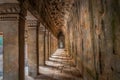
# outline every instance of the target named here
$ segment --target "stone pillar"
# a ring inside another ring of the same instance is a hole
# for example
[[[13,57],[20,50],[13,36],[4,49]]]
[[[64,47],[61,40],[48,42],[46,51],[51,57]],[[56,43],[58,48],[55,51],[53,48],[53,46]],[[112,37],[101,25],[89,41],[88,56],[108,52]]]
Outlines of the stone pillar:
[[[45,29],[43,25],[41,24],[40,23],[39,30],[39,64],[40,66],[44,66],[45,64],[45,52],[44,47],[45,47],[44,43],[45,39],[44,41],[45,36],[44,38],[45,33]]]
[[[58,47],[57,44],[58,44],[57,39],[53,34],[52,36],[52,54],[55,52]]]
[[[24,68],[25,66],[24,67],[25,61],[25,47],[24,49],[25,45],[25,17],[27,14],[27,10],[23,7],[21,7],[21,10],[19,20],[19,80],[24,80],[25,78],[25,73]],[[12,78],[12,80],[13,80],[13,79]]]
[[[66,31],[65,36],[65,49],[67,56],[69,54],[68,51],[69,50],[68,47],[69,46],[68,43],[68,33]]]
[[[29,71],[29,75],[33,77],[36,77],[38,73],[38,30],[37,32],[38,28],[38,24],[37,21],[31,21],[31,24],[27,26],[29,26],[28,29],[28,61]]]
[[[46,51],[45,49],[46,59],[47,60],[49,60],[49,55],[48,48],[49,50],[48,45],[48,31],[46,30],[45,43],[46,46],[45,47]]]
[[[54,49],[54,51],[56,51],[58,47],[58,41],[56,37],[55,36],[55,41],[56,41]]]
[[[3,62],[4,60],[3,68],[4,66],[3,71],[4,71],[3,76],[4,80],[24,80],[24,35],[25,21],[26,9],[25,9],[22,7],[21,9],[18,3],[13,3],[11,4],[9,3],[5,5],[1,4],[0,5],[0,32],[3,32],[4,40],[4,44],[3,53],[4,51],[3,57],[4,55]]]
[[[54,53],[58,46],[57,47],[57,43],[58,45],[57,40],[54,36],[55,35],[52,35],[49,31],[48,34],[48,49],[49,57]]]
[[[52,55],[54,53],[55,49],[55,44],[56,42],[53,35],[52,38],[52,46],[53,44],[52,49]]]
[[[49,42],[49,58],[51,55],[51,33],[49,31],[49,40],[48,38]]]
[[[51,33],[51,56],[53,53],[53,47],[55,42],[53,42],[53,35]]]

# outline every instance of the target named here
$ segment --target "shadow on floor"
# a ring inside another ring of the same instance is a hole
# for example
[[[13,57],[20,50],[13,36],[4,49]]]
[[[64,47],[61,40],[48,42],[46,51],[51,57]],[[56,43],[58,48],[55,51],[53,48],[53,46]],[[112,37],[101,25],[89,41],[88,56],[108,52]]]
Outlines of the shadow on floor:
[[[64,50],[60,49],[59,51],[59,49],[48,59],[50,60],[46,61],[46,65],[44,66],[40,66],[39,69],[40,74],[45,75],[46,77],[47,75],[46,80],[82,80],[82,78],[80,77],[82,77],[79,70],[77,70],[75,66],[72,65],[74,65],[72,61],[72,59],[70,56],[69,58],[67,54],[65,54]],[[41,75],[37,78],[39,79],[37,80],[42,79],[44,80],[44,76],[41,77]]]
[[[76,69],[76,67],[73,62],[72,58],[69,56],[68,58],[68,53],[67,55],[64,51],[64,49],[59,49],[48,59],[50,60],[46,61],[46,65],[44,66],[39,66],[39,71],[40,75],[39,75],[34,79],[32,80],[82,80],[82,77],[79,70]],[[29,79],[27,80],[31,80],[33,79]]]
[[[51,77],[50,77],[42,74],[38,76],[34,79],[37,80],[58,80]]]

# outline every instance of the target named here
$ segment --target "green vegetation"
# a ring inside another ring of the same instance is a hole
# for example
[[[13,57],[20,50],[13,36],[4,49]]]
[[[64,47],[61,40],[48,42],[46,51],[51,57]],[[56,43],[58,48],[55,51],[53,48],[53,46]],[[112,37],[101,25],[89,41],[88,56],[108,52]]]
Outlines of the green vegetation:
[[[3,44],[3,37],[0,36],[0,46],[4,45]]]

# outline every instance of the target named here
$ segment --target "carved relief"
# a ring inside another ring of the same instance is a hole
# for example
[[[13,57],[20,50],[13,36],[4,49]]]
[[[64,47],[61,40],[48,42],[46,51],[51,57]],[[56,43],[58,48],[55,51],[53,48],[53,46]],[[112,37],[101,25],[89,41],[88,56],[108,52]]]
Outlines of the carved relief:
[[[38,21],[36,20],[27,20],[27,23],[28,27],[37,27],[38,25]]]
[[[0,21],[10,20],[11,21],[20,19],[19,18],[19,16],[17,15],[20,11],[20,8],[18,4],[0,4]]]

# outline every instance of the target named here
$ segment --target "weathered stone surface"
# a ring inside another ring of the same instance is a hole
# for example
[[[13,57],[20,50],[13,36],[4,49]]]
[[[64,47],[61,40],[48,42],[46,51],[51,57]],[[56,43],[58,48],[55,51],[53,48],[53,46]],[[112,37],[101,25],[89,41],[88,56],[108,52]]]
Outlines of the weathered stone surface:
[[[24,21],[25,23],[24,17],[24,13],[19,14],[20,12],[20,8],[18,4],[14,3],[11,3],[15,6],[9,7],[11,5],[8,1],[8,4],[2,5],[4,4],[0,4],[1,8],[0,13],[0,32],[3,32],[4,39],[3,56],[4,57],[3,60],[4,64],[3,62],[3,68],[4,66],[3,71],[4,71],[3,76],[4,80],[16,80],[23,79],[24,77]],[[12,8],[12,10],[9,9]],[[5,7],[5,11],[4,9]],[[22,24],[22,28],[21,26]],[[20,79],[19,77],[20,75]]]
[[[3,77],[4,75],[4,80],[9,80],[7,79],[12,80],[20,80],[18,79],[19,69],[19,62],[18,64],[19,60],[18,61],[19,57],[19,53],[18,40],[18,21],[4,21],[0,21],[0,32],[3,32],[4,40],[4,51],[3,49],[4,53],[3,52],[4,56],[3,54],[4,58],[4,73]],[[7,24],[5,23],[7,22]]]
[[[49,60],[49,50],[48,39],[49,41],[48,36],[48,31],[46,29],[45,38],[45,60]]]
[[[117,21],[119,21],[119,11],[115,10],[119,7],[119,5],[117,1],[116,2],[111,0],[112,1],[108,1],[100,0],[101,1],[93,0],[92,1],[86,0],[82,0],[80,1],[76,0],[68,22],[69,31],[70,35],[68,33],[70,42],[69,41],[70,52],[77,63],[79,69],[83,69],[85,70],[80,72],[84,72],[85,79],[89,79],[92,80],[89,75],[94,78],[98,78],[98,76],[100,80],[106,80],[107,78],[110,80],[112,79],[111,75],[115,75],[117,77],[112,71],[111,68],[112,65],[115,65],[113,61],[115,61],[119,62],[120,61],[114,58],[118,58],[112,55],[115,54],[118,56],[119,50],[119,45],[118,40],[119,42],[119,38],[118,36],[120,31],[118,27],[116,27],[120,25],[119,24]],[[77,55],[79,55],[77,59],[76,61],[76,59]],[[117,67],[114,69],[118,69]],[[75,28],[72,27],[75,26]],[[115,42],[115,44],[112,43]],[[77,10],[77,14],[76,12]],[[117,78],[115,79],[117,80]],[[113,6],[115,7],[112,7]],[[80,45],[77,45],[78,44]],[[100,76],[101,75],[103,76]]]
[[[37,60],[38,56],[37,58],[38,54],[37,49],[37,27],[30,27],[32,28],[28,28],[28,36],[29,34],[28,41],[29,39],[28,44],[28,65],[29,71],[29,75],[33,77],[36,77],[38,72],[37,71],[37,65],[38,67],[37,63],[38,65]]]
[[[39,30],[38,34],[39,32],[38,36],[39,34],[38,40],[39,38],[39,65],[42,65],[40,66],[45,65],[45,49],[44,51],[45,47],[45,30],[43,25],[41,24],[39,27],[39,28],[38,32]]]

